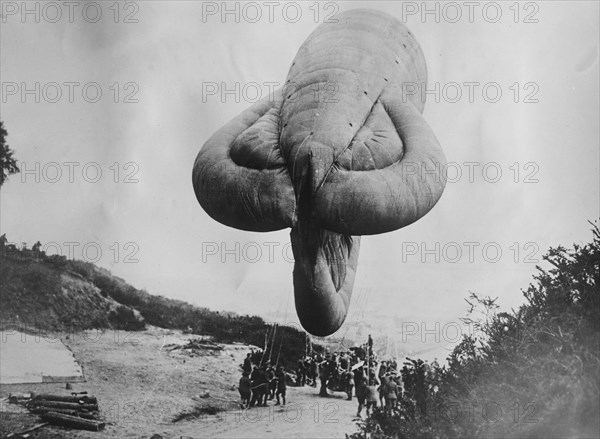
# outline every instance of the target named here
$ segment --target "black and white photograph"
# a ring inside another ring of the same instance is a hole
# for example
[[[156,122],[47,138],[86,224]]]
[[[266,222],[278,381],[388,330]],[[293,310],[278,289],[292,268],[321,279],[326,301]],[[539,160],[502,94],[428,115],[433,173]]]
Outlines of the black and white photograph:
[[[600,438],[600,3],[596,1],[387,1],[0,0],[0,438],[281,439],[411,439]]]

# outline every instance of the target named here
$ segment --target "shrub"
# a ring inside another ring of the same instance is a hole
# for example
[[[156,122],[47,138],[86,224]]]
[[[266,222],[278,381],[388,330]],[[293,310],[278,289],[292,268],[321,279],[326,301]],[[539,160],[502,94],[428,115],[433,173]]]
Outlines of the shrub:
[[[136,317],[135,313],[131,309],[124,306],[118,306],[117,308],[109,313],[108,319],[115,329],[120,329],[124,330],[133,331],[141,330],[145,328],[145,323],[141,320]]]
[[[574,245],[572,251],[561,247],[551,248],[543,258],[551,266],[548,270],[538,267],[533,283],[524,292],[526,302],[516,311],[498,313],[494,299],[471,295],[475,310],[481,312],[484,317],[468,321],[475,324],[478,334],[465,337],[448,358],[448,366],[440,368],[418,360],[409,360],[402,369],[405,388],[396,416],[388,416],[376,410],[368,420],[359,424],[359,432],[349,436],[353,439],[370,437],[380,439],[394,438],[531,437],[599,437],[600,383],[600,230],[592,223],[592,241],[584,246]]]

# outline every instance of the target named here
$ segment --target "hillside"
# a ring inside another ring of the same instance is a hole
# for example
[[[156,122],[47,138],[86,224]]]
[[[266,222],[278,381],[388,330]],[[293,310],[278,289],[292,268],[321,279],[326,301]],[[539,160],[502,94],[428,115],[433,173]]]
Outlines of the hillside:
[[[58,258],[37,258],[27,257],[23,252],[3,254],[0,272],[0,298],[2,305],[0,309],[0,317],[5,327],[11,325],[43,331],[59,331],[95,328],[140,329],[145,327],[144,318],[132,307],[121,304],[101,289],[90,279],[73,270],[74,266],[64,259]]]
[[[263,347],[267,338],[267,354],[276,353],[282,364],[292,366],[305,352],[307,341],[305,333],[290,327],[283,327],[276,330],[259,317],[215,311],[195,306],[185,302],[154,295],[134,287],[105,269],[90,263],[54,255],[48,256],[39,250],[40,246],[36,244],[33,249],[19,248],[7,244],[4,236],[1,243],[0,294],[0,321],[4,327],[18,327],[22,329],[45,331],[58,331],[92,329],[120,329],[134,331],[143,329],[148,325],[169,329],[178,329],[191,334],[207,335],[219,342],[238,342]],[[312,349],[318,352],[323,348],[313,344]]]

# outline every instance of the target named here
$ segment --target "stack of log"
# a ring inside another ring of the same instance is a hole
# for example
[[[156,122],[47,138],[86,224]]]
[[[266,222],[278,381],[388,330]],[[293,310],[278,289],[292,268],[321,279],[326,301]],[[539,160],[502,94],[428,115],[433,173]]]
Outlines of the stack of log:
[[[96,397],[85,394],[73,394],[69,396],[48,394],[35,394],[25,405],[29,411],[40,416],[46,422],[64,427],[94,431],[100,431],[105,427],[105,423],[100,421],[98,417],[98,402]]]

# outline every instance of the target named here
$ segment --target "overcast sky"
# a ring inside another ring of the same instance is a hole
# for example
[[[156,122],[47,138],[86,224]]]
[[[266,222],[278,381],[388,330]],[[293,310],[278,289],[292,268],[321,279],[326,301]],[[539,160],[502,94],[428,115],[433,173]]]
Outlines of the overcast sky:
[[[2,118],[9,133],[8,142],[26,173],[13,175],[1,190],[1,230],[12,242],[58,243],[64,255],[73,247],[75,258],[95,260],[98,248],[102,253],[97,263],[147,291],[213,308],[260,314],[278,322],[295,321],[289,230],[262,234],[235,230],[213,221],[196,202],[191,183],[192,164],[200,148],[212,133],[254,102],[258,92],[266,97],[271,83],[282,84],[298,48],[313,29],[335,11],[366,7],[381,9],[405,22],[419,41],[428,65],[430,91],[424,113],[447,155],[449,182],[437,207],[418,222],[400,231],[363,238],[349,325],[360,321],[382,326],[400,322],[452,322],[464,314],[468,292],[497,297],[503,309],[518,306],[538,262],[548,247],[590,241],[589,220],[599,217],[598,2],[479,3],[471,8],[463,2],[444,4],[426,3],[431,12],[423,16],[422,2],[240,3],[229,3],[232,12],[222,15],[221,2],[146,2],[86,4],[74,2],[72,8],[54,3],[27,3],[33,12],[25,15],[21,2],[3,2],[1,40]]]

